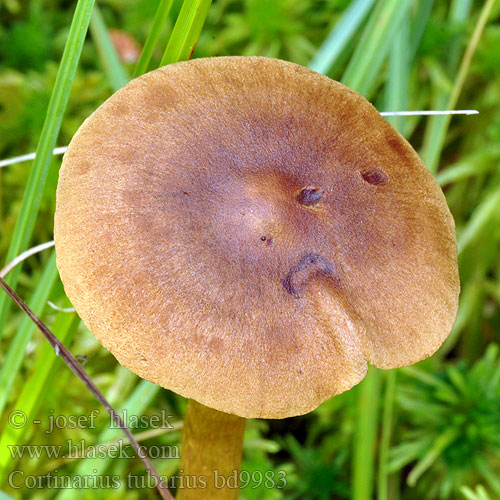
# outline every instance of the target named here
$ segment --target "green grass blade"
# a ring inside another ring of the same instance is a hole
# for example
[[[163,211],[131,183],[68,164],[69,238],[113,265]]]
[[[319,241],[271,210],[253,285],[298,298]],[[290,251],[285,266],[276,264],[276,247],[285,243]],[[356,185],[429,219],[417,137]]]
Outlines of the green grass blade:
[[[376,78],[394,40],[395,35],[399,30],[401,24],[407,17],[411,0],[380,0],[369,20],[361,38],[342,78],[342,83],[366,96],[374,90],[377,82]]]
[[[452,89],[449,95],[443,91],[439,92],[433,103],[438,107],[443,107],[446,109],[454,109],[466,78],[472,58],[474,54],[487,22],[495,2],[495,0],[487,0],[484,4],[474,30],[467,47],[459,69]],[[450,116],[437,116],[430,119],[425,132],[421,155],[431,172],[436,172],[451,118]],[[466,22],[470,8],[470,1],[455,2],[455,5],[462,6],[457,9],[456,20]],[[453,55],[458,49],[453,44],[449,51]],[[455,43],[459,44],[459,40]]]
[[[129,415],[134,415],[138,416],[143,414],[160,389],[158,385],[142,380],[124,404],[117,412],[121,413],[124,411]],[[114,460],[111,456],[105,458],[85,459],[80,462],[74,472],[75,476],[85,476],[89,474],[93,476],[102,475]],[[115,439],[122,434],[121,430],[107,427],[96,439],[96,443],[106,443]],[[68,489],[62,491],[57,495],[56,500],[70,500],[80,498],[80,491]]]
[[[25,316],[9,347],[7,354],[0,373],[0,386],[2,389],[0,393],[0,414],[3,412],[8,396],[20,369],[25,354],[26,348],[36,328],[36,326],[27,315]],[[55,263],[55,252],[54,251],[46,265],[38,286],[35,291],[33,296],[28,305],[38,317],[40,316],[46,306],[50,293],[58,275]]]
[[[460,25],[465,26],[470,17],[471,11],[473,7],[473,0],[452,0],[449,13],[449,22],[458,26]],[[459,64],[463,48],[463,37],[458,33],[450,45],[447,59],[449,74],[454,74]]]
[[[120,61],[116,50],[112,42],[103,18],[98,6],[96,5],[91,16],[90,29],[99,57],[109,81],[111,87],[114,92],[124,86],[130,79]]]
[[[309,65],[311,69],[325,75],[336,59],[344,49],[349,41],[357,30],[374,4],[376,0],[354,0],[351,4],[345,11],[328,36],[320,47]]]
[[[458,254],[461,255],[465,249],[478,240],[479,236],[484,232],[485,228],[489,227],[491,222],[500,223],[500,187],[487,196],[485,196],[483,201],[476,207],[467,225],[458,238]],[[495,224],[492,224],[493,227],[499,227]]]
[[[370,367],[366,377],[359,386],[356,425],[354,437],[353,470],[353,487],[352,500],[371,500],[374,487],[374,471],[377,435],[380,393],[380,371],[374,368]]]
[[[434,4],[435,0],[420,0],[417,4],[417,9],[414,21],[412,22],[411,31],[411,39],[408,56],[408,60],[414,60],[424,32],[430,17],[432,8]]]
[[[440,436],[436,438],[434,443],[430,450],[426,454],[413,468],[408,475],[407,482],[409,486],[415,486],[418,479],[434,462],[443,452],[458,436],[457,429],[452,427],[445,430]]]
[[[112,377],[114,381],[108,388],[105,394],[106,399],[114,406],[122,404],[126,396],[132,391],[133,387],[137,384],[138,376],[120,364],[116,364]]]
[[[396,389],[396,380],[397,370],[390,370],[385,373],[386,386],[383,405],[382,426],[379,455],[379,466],[378,481],[377,500],[389,500],[389,454],[394,418],[394,405]]]
[[[22,392],[13,407],[14,410],[23,412],[28,423],[33,421],[46,393],[50,388],[53,379],[61,362],[61,358],[56,356],[51,345],[46,342],[41,347],[36,364],[28,381],[24,384]],[[25,439],[29,426],[15,428],[7,425],[3,431],[0,441],[0,485],[4,484],[10,470],[15,464],[9,449],[8,445],[21,445],[25,443]],[[69,344],[80,322],[79,317],[75,314],[59,312],[51,329],[56,336],[65,344]]]
[[[147,71],[155,48],[157,46],[161,31],[165,24],[173,4],[173,0],[161,0],[160,5],[158,6],[152,26],[147,38],[139,60],[137,63],[133,76],[134,78],[143,74]]]
[[[467,280],[461,291],[459,302],[458,314],[454,325],[447,339],[437,353],[438,357],[443,358],[455,347],[463,330],[472,322],[471,319],[474,315],[482,306],[484,298],[484,293],[482,285],[475,280]]]
[[[460,491],[466,500],[491,500],[486,491],[482,485],[477,485],[475,491],[470,488],[466,486],[461,486]]]
[[[183,4],[171,35],[161,62],[162,66],[168,64],[189,59],[193,51],[198,39],[207,16],[209,8],[211,4],[211,0],[184,0]]]
[[[53,90],[36,152],[36,158],[33,163],[26,186],[18,218],[15,226],[6,258],[6,262],[9,262],[28,247],[38,213],[52,155],[60,129],[63,116],[68,101],[71,88],[90,20],[92,10],[95,0],[78,0]],[[10,301],[5,293],[0,293],[0,335],[3,330],[10,306]],[[22,265],[18,265],[9,275],[6,280],[11,287],[15,288]]]
[[[458,163],[448,166],[436,174],[436,179],[441,186],[447,185],[461,181],[467,180],[474,177],[483,175],[491,171],[495,170],[500,160],[500,148],[492,144],[492,147],[484,151],[480,151],[468,157],[461,159]]]
[[[410,62],[408,58],[409,52],[409,34],[407,25],[403,25],[399,30],[390,53],[388,81],[385,87],[385,109],[394,111],[407,109],[409,100],[409,82]],[[395,116],[386,118],[401,134],[405,135],[406,125],[406,117],[402,116]]]
[[[492,470],[488,463],[484,460],[478,460],[476,464],[477,469],[480,474],[484,479],[487,485],[492,489],[495,496],[492,498],[498,498],[500,495],[500,480],[497,473]]]

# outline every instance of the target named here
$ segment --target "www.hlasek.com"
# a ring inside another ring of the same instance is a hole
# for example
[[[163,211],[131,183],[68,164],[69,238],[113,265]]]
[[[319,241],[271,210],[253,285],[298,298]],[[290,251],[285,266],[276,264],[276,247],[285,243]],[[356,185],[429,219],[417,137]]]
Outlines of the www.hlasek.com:
[[[136,489],[157,488],[159,481],[165,486],[172,489],[204,489],[210,486],[218,489],[225,488],[233,489],[256,488],[263,487],[269,489],[284,489],[287,484],[286,472],[282,470],[274,471],[243,471],[234,470],[230,475],[223,475],[218,470],[214,471],[213,476],[201,475],[197,476],[191,475],[179,475],[154,477],[149,470],[143,475],[134,475],[130,472],[123,478],[117,475],[97,475],[97,469],[93,469],[93,474],[83,475],[61,475],[57,470],[38,476],[25,474],[21,469],[10,472],[8,479],[9,485],[14,489],[117,489],[124,485],[130,489]]]
[[[69,439],[62,445],[8,445],[12,459],[19,459],[26,458],[33,459],[48,458],[52,459],[65,458],[63,459],[101,458],[136,458],[137,454],[140,458],[148,457],[154,459],[172,459],[179,458],[179,447],[175,445],[146,446],[140,446],[138,454],[136,452],[127,441],[121,439],[109,444],[86,445],[85,440],[75,441]]]

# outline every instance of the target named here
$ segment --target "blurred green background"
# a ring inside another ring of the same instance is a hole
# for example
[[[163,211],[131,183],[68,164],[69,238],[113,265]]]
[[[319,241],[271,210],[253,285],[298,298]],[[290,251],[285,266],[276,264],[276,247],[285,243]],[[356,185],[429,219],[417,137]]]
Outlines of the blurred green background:
[[[418,151],[443,188],[456,222],[462,290],[458,319],[449,338],[437,355],[415,366],[386,372],[372,369],[364,382],[350,391],[326,402],[309,415],[278,421],[249,420],[245,437],[243,468],[253,478],[241,494],[241,499],[462,499],[475,500],[500,499],[500,361],[497,344],[500,339],[500,1],[444,0],[217,0],[184,2],[188,7],[202,6],[194,18],[201,29],[205,16],[202,8],[210,6],[193,57],[228,55],[263,55],[285,59],[313,68],[356,89],[382,110],[477,109],[480,115],[445,118],[411,117],[390,119]],[[52,239],[55,194],[60,157],[48,158],[53,145],[65,146],[85,118],[133,75],[171,61],[188,57],[191,51],[189,43],[181,47],[182,29],[175,33],[174,25],[184,3],[153,0],[102,0],[91,21],[79,61],[76,41],[70,58],[62,65],[58,84],[56,78],[77,2],[58,0],[4,0],[0,2],[0,159],[40,150],[38,162],[18,163],[0,168],[0,253],[2,264],[26,248]],[[102,408],[96,421],[97,429],[64,427],[47,433],[43,424],[14,428],[8,421],[12,411],[23,411],[31,422],[36,417],[46,424],[50,415],[88,415],[98,404],[22,315],[10,307],[1,293],[0,304],[0,489],[0,498],[64,499],[157,498],[156,490],[131,488],[67,489],[13,487],[11,472],[21,470],[26,475],[107,476],[145,475],[138,459],[67,459],[48,456],[13,458],[9,444],[54,445],[112,443],[121,433],[107,429],[108,418]],[[51,249],[30,258],[9,277],[17,290],[82,361],[90,375],[114,405],[136,415],[174,415],[175,430],[137,428],[144,446],[174,446],[179,445],[185,399],[139,379],[118,364],[72,313],[57,312],[46,304],[49,300],[62,307],[69,307],[56,273]],[[179,461],[175,458],[152,459],[161,475],[176,474]],[[137,69],[137,60],[150,33],[155,40],[151,59]],[[75,37],[84,40],[86,21],[82,13]],[[165,20],[154,27],[157,7],[164,8]],[[287,477],[285,488],[277,487],[283,474]],[[258,479],[267,472],[270,483]],[[52,114],[47,112],[53,91]],[[196,25],[190,38],[197,39]]]

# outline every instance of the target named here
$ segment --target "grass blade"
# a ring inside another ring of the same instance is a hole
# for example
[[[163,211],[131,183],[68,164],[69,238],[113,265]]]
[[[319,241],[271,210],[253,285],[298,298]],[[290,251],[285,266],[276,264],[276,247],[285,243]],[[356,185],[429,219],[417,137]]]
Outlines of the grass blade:
[[[380,444],[377,500],[388,500],[389,496],[389,452],[391,441],[392,431],[394,420],[394,405],[396,389],[396,380],[397,370],[391,370],[384,373],[386,382],[382,420],[382,428]]]
[[[408,59],[412,61],[415,57],[430,16],[435,0],[422,0],[417,3],[417,10],[414,21],[412,22],[411,33],[411,39],[409,48]]]
[[[143,414],[160,389],[158,385],[142,380],[137,386],[132,394],[118,411],[119,414],[135,415],[139,415]],[[77,476],[94,475],[102,475],[114,460],[111,456],[106,458],[86,459],[80,462],[73,474]],[[120,429],[107,427],[96,439],[96,443],[106,443],[115,439],[122,434]],[[62,491],[57,495],[56,500],[70,500],[80,498],[80,491],[68,489]]]
[[[360,40],[342,78],[342,83],[366,96],[374,90],[376,85],[376,76],[380,71],[381,66],[387,55],[402,22],[408,15],[408,9],[412,0],[382,0],[377,5],[371,16]]]
[[[52,381],[62,360],[54,354],[52,346],[48,343],[44,343],[40,350],[35,367],[28,381],[24,384],[23,389],[13,408],[24,413],[27,422],[33,421],[43,400],[44,393],[49,390]],[[27,431],[29,427],[21,427],[17,428],[7,425],[1,435],[0,444],[0,485],[4,484],[8,473],[15,463],[8,447],[10,445],[20,445],[24,444]],[[52,329],[54,333],[62,342],[69,344],[80,322],[79,318],[76,314],[59,313],[54,322]]]
[[[415,486],[418,479],[435,461],[442,453],[458,436],[456,428],[449,428],[436,438],[432,447],[410,472],[407,479],[407,483],[411,486]]]
[[[107,75],[111,87],[114,92],[124,86],[130,79],[120,61],[116,50],[112,42],[103,18],[98,6],[96,5],[91,16],[90,29],[100,60]]]
[[[398,32],[393,46],[390,53],[388,81],[385,87],[385,105],[386,109],[407,109],[409,100],[409,83],[410,61],[408,58],[409,52],[409,35],[407,25],[402,25]],[[405,135],[406,116],[394,116],[386,118],[401,134]]]
[[[29,317],[25,316],[10,345],[0,372],[0,386],[2,390],[0,393],[0,414],[3,412],[9,393],[12,388],[21,366],[25,354],[26,348],[36,328]],[[34,311],[37,316],[41,316],[49,298],[53,286],[58,276],[55,261],[55,252],[53,252],[45,268],[39,283],[28,306]]]
[[[441,348],[439,350],[437,354],[440,358],[444,358],[456,345],[463,330],[469,325],[471,325],[473,316],[482,306],[484,298],[484,292],[482,283],[474,280],[468,280],[463,288],[460,295],[458,312],[456,320],[451,332]]]
[[[64,112],[66,108],[71,88],[90,20],[92,10],[95,0],[78,0],[53,90],[36,152],[36,157],[33,163],[26,186],[18,218],[15,226],[6,258],[6,262],[9,262],[28,247],[38,213],[52,155],[59,132]],[[10,307],[10,302],[6,294],[0,293],[0,336],[3,329]],[[22,265],[13,270],[6,280],[11,287],[16,286]]]
[[[325,74],[329,69],[357,30],[374,4],[376,0],[355,0],[345,11],[317,52],[308,66],[313,70]]]
[[[500,149],[493,145],[491,148],[471,155],[460,160],[458,163],[450,165],[437,173],[436,178],[439,184],[443,186],[466,180],[486,174],[491,171],[495,171],[500,160]]]
[[[143,74],[147,71],[155,48],[157,45],[162,29],[165,24],[173,4],[173,0],[161,0],[160,5],[158,6],[152,26],[147,38],[139,60],[137,63],[133,76],[134,78]]]
[[[451,93],[448,95],[442,92],[438,96],[435,102],[438,106],[442,103],[447,109],[453,109],[456,105],[470,66],[471,61],[483,32],[495,2],[495,0],[487,0],[484,4],[472,35],[470,39],[457,74],[455,80]],[[436,172],[441,154],[444,144],[451,117],[450,116],[432,117],[429,122],[425,132],[424,141],[421,154],[424,161],[432,173]],[[458,2],[458,5],[465,4],[462,8],[458,10],[459,20],[464,21],[467,19],[470,8],[470,2]],[[449,49],[452,55],[458,50],[453,46]]]
[[[356,426],[354,437],[353,470],[353,487],[352,500],[371,500],[374,487],[374,471],[378,421],[380,392],[380,371],[370,367],[367,375],[361,383],[359,387]]]
[[[162,66],[168,64],[189,59],[191,56],[200,34],[211,4],[211,0],[185,0],[183,4],[171,35],[161,62]]]
[[[458,239],[458,252],[459,257],[467,247],[477,241],[479,236],[489,225],[493,220],[494,222],[493,227],[499,227],[497,225],[500,221],[500,187],[499,187],[487,196],[485,196],[483,201],[475,208],[470,220]]]

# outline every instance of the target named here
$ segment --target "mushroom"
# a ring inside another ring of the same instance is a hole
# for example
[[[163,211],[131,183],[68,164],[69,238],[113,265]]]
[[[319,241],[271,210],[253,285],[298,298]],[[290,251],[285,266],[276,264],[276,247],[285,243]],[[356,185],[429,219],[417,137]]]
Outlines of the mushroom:
[[[75,135],[63,160],[57,192],[55,235],[58,268],[67,294],[90,331],[122,364],[140,376],[190,399],[181,452],[182,474],[209,476],[200,497],[196,487],[180,489],[179,498],[234,498],[238,491],[214,487],[212,471],[231,471],[239,467],[244,418],[285,418],[310,412],[327,399],[361,382],[369,364],[386,369],[412,364],[433,354],[447,337],[456,316],[459,289],[454,224],[441,189],[411,146],[362,96],[339,83],[296,64],[262,57],[222,57],[192,60],[160,68],[128,83],[88,118]]]

